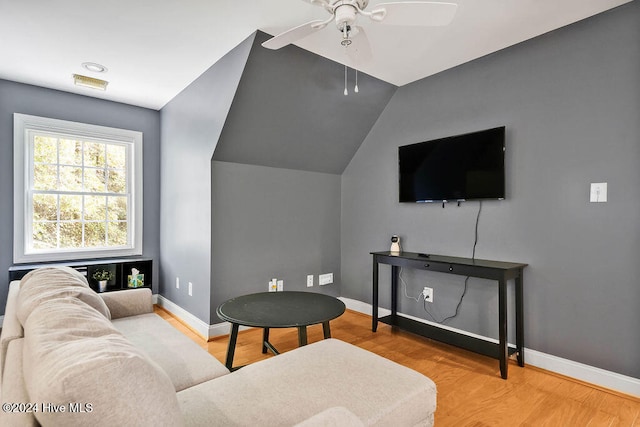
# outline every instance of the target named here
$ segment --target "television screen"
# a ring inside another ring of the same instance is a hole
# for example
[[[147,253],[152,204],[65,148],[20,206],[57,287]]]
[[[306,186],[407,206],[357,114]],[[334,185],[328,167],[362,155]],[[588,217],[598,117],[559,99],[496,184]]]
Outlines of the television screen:
[[[399,202],[410,202],[454,201],[480,199],[504,199],[505,195],[504,151],[505,145],[505,126],[496,128],[414,144],[399,147]]]

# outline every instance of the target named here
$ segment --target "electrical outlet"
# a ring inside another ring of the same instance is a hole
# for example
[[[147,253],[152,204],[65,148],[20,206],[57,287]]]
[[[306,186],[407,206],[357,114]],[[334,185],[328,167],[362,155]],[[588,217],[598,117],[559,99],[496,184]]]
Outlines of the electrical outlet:
[[[307,287],[313,287],[314,277],[314,275],[307,275]]]
[[[180,288],[179,277],[176,277],[176,289],[179,289]]]
[[[284,289],[282,288],[284,288],[283,284],[283,280],[278,280],[277,283],[277,290],[278,292],[282,292]]]
[[[424,287],[422,293],[422,295],[425,301],[432,302],[433,302],[433,289],[428,287]]]
[[[333,283],[333,273],[329,273],[325,274],[319,275],[319,285],[323,286],[326,285]]]
[[[188,295],[191,296],[192,296],[192,282],[189,282],[188,285]]]
[[[277,280],[278,279],[274,278],[269,282],[269,286],[268,291],[271,292],[276,292],[277,290]]]

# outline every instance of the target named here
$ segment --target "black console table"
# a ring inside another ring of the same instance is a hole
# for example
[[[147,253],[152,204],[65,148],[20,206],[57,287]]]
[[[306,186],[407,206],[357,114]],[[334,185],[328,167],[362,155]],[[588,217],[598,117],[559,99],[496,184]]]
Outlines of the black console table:
[[[499,359],[501,376],[506,379],[508,375],[508,366],[507,361],[510,354],[516,353],[519,366],[524,366],[523,289],[523,270],[527,264],[465,258],[406,252],[395,253],[387,252],[372,252],[373,258],[373,288],[372,331],[376,333],[378,321],[427,337]],[[417,321],[397,314],[397,299],[400,267],[419,269],[493,280],[498,282],[498,309],[499,344],[489,341],[465,335]],[[378,318],[378,277],[380,264],[392,265],[391,280],[391,315]],[[507,282],[514,278],[515,289],[516,349],[509,349],[507,342]]]

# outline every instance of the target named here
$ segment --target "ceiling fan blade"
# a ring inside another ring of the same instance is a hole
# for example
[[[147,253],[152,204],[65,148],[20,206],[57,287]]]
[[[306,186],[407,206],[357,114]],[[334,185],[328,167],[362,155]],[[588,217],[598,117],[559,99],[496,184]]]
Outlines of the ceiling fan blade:
[[[389,25],[410,26],[442,26],[447,25],[452,21],[457,9],[457,3],[430,2],[408,1],[407,2],[383,3],[376,5],[374,10],[371,11],[369,17],[373,20]]]
[[[262,43],[263,47],[275,50],[279,49],[289,44],[305,37],[317,31],[322,29],[327,25],[325,20],[315,20],[310,22],[303,24],[288,30]]]
[[[368,62],[372,59],[372,51],[370,43],[366,33],[362,27],[356,25],[352,40],[352,44],[346,48],[347,57],[355,63],[360,64]]]
[[[329,0],[302,0],[313,5],[321,7],[330,13],[333,13],[333,9],[334,9]]]
[[[305,0],[306,2],[322,7],[326,9],[329,9],[331,6],[328,0]]]

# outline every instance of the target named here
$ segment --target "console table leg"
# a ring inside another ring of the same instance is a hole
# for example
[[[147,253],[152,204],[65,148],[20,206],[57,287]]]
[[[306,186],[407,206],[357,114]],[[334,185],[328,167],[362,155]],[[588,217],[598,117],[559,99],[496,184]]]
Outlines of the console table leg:
[[[501,377],[507,380],[508,372],[508,353],[507,330],[507,299],[506,280],[502,278],[498,282],[499,290],[499,356]]]
[[[397,314],[398,291],[398,287],[400,267],[394,265],[392,266],[391,285],[391,311],[392,311],[391,315],[395,317]]]
[[[518,365],[523,367],[525,363],[524,360],[524,322],[523,291],[523,272],[521,268],[518,277],[515,278],[516,322],[516,337],[517,357]]]
[[[372,331],[375,332],[377,331],[378,317],[378,264],[374,255],[373,266],[373,284],[372,307]]]
[[[239,325],[235,323],[231,323],[231,329],[228,346],[225,366],[230,370],[232,370],[234,354],[237,341],[238,329],[239,331]]]

